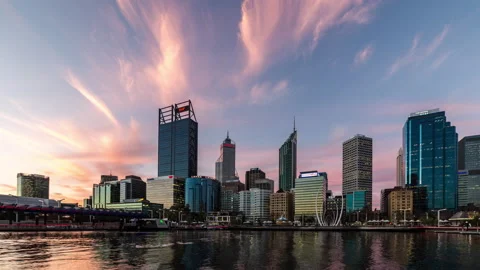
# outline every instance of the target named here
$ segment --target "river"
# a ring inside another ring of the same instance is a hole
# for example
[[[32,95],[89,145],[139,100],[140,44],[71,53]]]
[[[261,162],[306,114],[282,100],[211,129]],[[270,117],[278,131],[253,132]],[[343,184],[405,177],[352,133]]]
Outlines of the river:
[[[434,269],[479,269],[480,257],[480,236],[436,234],[431,232],[423,233],[367,232],[295,232],[273,231],[167,231],[147,233],[80,232],[0,233],[0,269],[200,269]]]

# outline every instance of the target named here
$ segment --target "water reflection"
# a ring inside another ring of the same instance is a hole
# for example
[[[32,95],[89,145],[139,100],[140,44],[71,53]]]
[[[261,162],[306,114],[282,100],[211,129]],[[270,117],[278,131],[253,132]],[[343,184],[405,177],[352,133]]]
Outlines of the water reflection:
[[[242,231],[179,231],[175,232],[141,233],[88,232],[68,233],[0,233],[0,264],[12,268],[47,269],[170,269],[281,269],[419,269],[436,267],[442,269],[475,269],[477,260],[480,256],[480,236],[472,236],[426,233],[332,232],[264,232]]]

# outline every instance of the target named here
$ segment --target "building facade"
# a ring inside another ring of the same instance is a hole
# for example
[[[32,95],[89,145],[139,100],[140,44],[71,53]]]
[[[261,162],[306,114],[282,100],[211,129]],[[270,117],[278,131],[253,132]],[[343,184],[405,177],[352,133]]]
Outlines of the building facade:
[[[219,181],[213,178],[208,177],[204,176],[196,176],[185,179],[185,205],[189,207],[191,212],[200,213],[206,213],[220,210],[220,200],[221,186]]]
[[[265,189],[263,190],[268,190],[272,193],[274,193],[274,181],[270,179],[259,179],[255,180],[254,188]]]
[[[279,188],[285,191],[289,191],[293,188],[295,188],[295,179],[297,175],[297,131],[294,123],[294,127],[293,131],[288,138],[280,148],[279,151]]]
[[[217,160],[215,164],[215,178],[223,184],[224,181],[238,178],[236,174],[235,159],[236,153],[236,146],[234,142],[229,138],[229,134],[227,131],[227,137],[223,142],[220,147],[220,156]]]
[[[147,179],[147,192],[146,197],[151,203],[162,204],[165,209],[169,209],[172,207],[183,208],[185,205],[185,179],[172,175],[164,176]]]
[[[474,136],[467,136],[460,140],[458,144],[458,170],[480,170],[480,135],[476,135]]]
[[[163,176],[174,175],[183,178],[185,178],[197,175],[198,157],[198,125],[191,100],[185,102],[179,103],[159,109],[159,122],[158,145],[158,176]]]
[[[445,112],[438,109],[411,113],[403,128],[403,141],[405,172],[405,186],[424,186],[427,188],[428,206],[428,210],[440,209],[447,208],[445,209],[456,210],[458,201],[457,196],[458,179],[457,174],[457,149],[458,137],[455,126],[446,120]]]
[[[343,156],[342,171],[343,175],[342,188],[342,194],[345,195],[351,192],[363,190],[366,191],[366,200],[367,206],[371,211],[372,203],[372,154],[373,142],[372,138],[367,137],[363,135],[357,134],[357,135],[343,143]]]
[[[480,207],[480,170],[460,170],[458,173],[458,207],[465,207],[472,203],[475,207]]]
[[[261,222],[270,220],[270,196],[271,192],[268,190],[264,190],[256,188],[252,188],[246,191],[241,191],[239,194],[239,204],[240,212],[242,212],[245,217],[247,221],[255,222],[259,221]]]
[[[109,181],[102,183],[93,185],[93,194],[92,198],[93,202],[92,208],[99,208],[104,209],[106,208],[106,204],[111,203],[120,203],[120,181]]]
[[[90,209],[92,206],[92,201],[93,203],[92,196],[89,196],[89,198],[85,198],[83,201],[83,207],[85,208],[89,207]]]
[[[40,198],[49,199],[49,178],[50,177],[36,174],[31,174],[17,173],[17,196],[30,197]]]
[[[133,175],[128,175],[124,179],[120,181],[120,202],[123,202],[124,200],[133,199],[145,199],[146,197],[146,184],[140,177]]]
[[[270,216],[271,220],[276,220],[283,216],[289,221],[294,221],[294,193],[287,191],[279,192],[270,194]]]
[[[129,212],[141,212],[151,218],[160,218],[162,214],[163,206],[164,205],[152,203],[147,200],[128,199],[121,203],[107,203],[105,208],[115,210],[121,210]]]
[[[239,192],[245,190],[245,185],[237,179],[232,179],[230,180],[225,180],[222,185],[221,190],[221,210],[235,213],[239,213]]]
[[[409,216],[413,213],[414,202],[413,201],[413,190],[406,188],[399,188],[394,190],[388,195],[389,211],[389,217],[391,221],[397,220],[404,220],[404,215]]]
[[[388,195],[391,194],[389,193],[395,189],[392,188],[390,189],[383,189],[381,190],[381,194],[380,211],[383,213],[387,213],[388,215]]]
[[[349,213],[357,211],[361,211],[368,207],[367,192],[366,190],[360,190],[356,191],[350,192],[346,194],[346,205],[347,203],[346,209],[347,213]]]
[[[118,176],[113,175],[109,174],[111,175],[101,175],[101,179],[100,184],[107,182],[116,181],[118,181]]]
[[[404,167],[403,148],[400,148],[397,156],[396,165],[396,186],[405,187],[405,177],[404,173],[405,171]]]
[[[316,217],[317,209],[320,216],[322,215],[325,209],[326,203],[326,195],[328,178],[326,173],[315,171],[309,171],[307,172],[301,172],[299,176],[295,181],[294,199],[295,219],[298,220],[304,220],[305,217]]]
[[[255,187],[255,181],[258,179],[264,179],[266,178],[266,174],[261,169],[257,168],[251,168],[250,170],[246,172],[245,179],[246,189],[248,190]]]

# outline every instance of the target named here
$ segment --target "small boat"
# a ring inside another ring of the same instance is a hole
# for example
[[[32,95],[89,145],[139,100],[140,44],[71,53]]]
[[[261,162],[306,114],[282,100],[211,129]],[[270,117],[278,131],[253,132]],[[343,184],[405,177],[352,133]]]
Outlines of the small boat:
[[[134,219],[130,220],[130,222],[124,224],[123,229],[129,231],[147,231],[164,230],[168,230],[170,227],[168,223],[169,222],[162,219],[146,218],[144,219]]]

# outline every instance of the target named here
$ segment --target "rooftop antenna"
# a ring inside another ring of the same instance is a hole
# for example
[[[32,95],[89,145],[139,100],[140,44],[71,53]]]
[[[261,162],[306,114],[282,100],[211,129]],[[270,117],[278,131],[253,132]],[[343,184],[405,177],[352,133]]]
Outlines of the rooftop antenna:
[[[227,140],[229,137],[229,131],[227,129]]]
[[[296,130],[295,121],[295,117],[294,115],[294,120],[293,125],[294,123],[293,127],[294,133]]]

